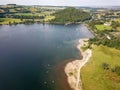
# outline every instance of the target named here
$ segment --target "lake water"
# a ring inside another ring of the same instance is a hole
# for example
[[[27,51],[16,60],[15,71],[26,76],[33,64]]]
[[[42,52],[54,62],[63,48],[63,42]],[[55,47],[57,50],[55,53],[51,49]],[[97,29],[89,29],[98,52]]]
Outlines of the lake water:
[[[68,25],[66,26],[62,25],[38,24],[26,25],[20,24],[22,25],[14,25],[10,26],[8,25],[4,25],[0,26],[0,90],[54,90],[54,81],[49,82],[48,80],[49,75],[53,75],[54,77],[54,73],[50,73],[51,70],[53,66],[65,60],[73,59],[77,59],[80,58],[80,54],[76,47],[80,38],[84,38],[93,37],[93,36],[84,25]]]

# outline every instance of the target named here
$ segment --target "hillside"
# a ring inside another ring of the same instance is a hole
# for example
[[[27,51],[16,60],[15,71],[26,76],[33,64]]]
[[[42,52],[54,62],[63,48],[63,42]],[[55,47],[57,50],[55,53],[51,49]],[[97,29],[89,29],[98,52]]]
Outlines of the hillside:
[[[82,11],[82,10],[70,7],[68,8],[67,8],[63,10],[61,10],[57,12],[54,14],[55,18],[53,21],[53,23],[57,23],[61,24],[70,23],[83,22],[81,21],[89,20],[91,17],[89,13],[87,12]]]

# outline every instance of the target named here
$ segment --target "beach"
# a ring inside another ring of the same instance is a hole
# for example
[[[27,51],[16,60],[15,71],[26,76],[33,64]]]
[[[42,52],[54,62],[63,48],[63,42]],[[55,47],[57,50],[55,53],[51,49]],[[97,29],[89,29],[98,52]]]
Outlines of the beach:
[[[70,87],[74,90],[82,90],[82,82],[80,76],[80,70],[89,60],[92,54],[92,51],[89,49],[88,49],[84,51],[80,48],[87,45],[87,43],[88,39],[80,39],[79,41],[79,45],[78,43],[77,47],[80,51],[82,56],[82,59],[78,60],[74,60],[67,63],[64,68],[64,71],[67,77],[67,80]]]

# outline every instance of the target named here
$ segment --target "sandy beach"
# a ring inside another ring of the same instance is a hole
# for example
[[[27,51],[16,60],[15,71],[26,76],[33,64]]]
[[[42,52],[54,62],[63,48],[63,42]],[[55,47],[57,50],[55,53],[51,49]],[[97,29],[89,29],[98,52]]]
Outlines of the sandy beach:
[[[66,73],[68,83],[70,87],[74,90],[82,90],[82,82],[80,76],[80,70],[89,60],[92,54],[92,51],[89,49],[88,49],[84,51],[81,49],[81,47],[87,45],[87,43],[88,39],[81,39],[80,38],[79,43],[77,47],[80,51],[82,56],[82,59],[78,60],[74,60],[70,62],[67,63],[64,69],[65,75]]]

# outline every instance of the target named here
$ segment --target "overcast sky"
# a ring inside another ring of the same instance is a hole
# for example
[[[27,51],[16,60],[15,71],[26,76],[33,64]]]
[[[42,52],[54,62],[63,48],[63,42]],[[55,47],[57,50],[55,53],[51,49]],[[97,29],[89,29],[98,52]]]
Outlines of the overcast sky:
[[[7,4],[11,3],[23,5],[47,5],[62,6],[120,6],[120,0],[0,0],[0,5],[3,4]]]

